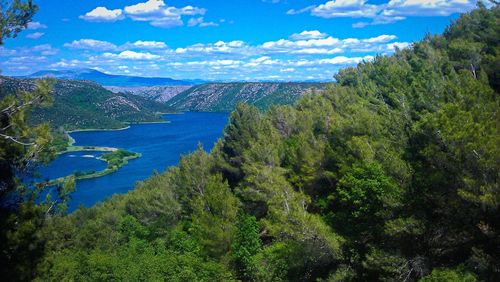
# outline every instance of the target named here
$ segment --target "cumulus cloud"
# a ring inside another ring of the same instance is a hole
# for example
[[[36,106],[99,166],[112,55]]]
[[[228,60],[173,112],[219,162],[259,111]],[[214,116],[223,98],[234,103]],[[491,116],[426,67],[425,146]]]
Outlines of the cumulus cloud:
[[[143,21],[148,22],[152,25],[158,27],[167,28],[179,26],[183,25],[182,16],[188,16],[203,15],[206,13],[206,9],[191,6],[187,6],[180,8],[166,5],[163,0],[147,0],[149,1],[125,7],[124,10],[128,17],[135,21]]]
[[[290,39],[282,39],[275,41],[266,42],[259,46],[262,51],[269,54],[276,53],[299,54],[308,54],[312,55],[327,54],[336,54],[346,52],[388,52],[393,51],[393,49],[389,50],[386,44],[385,44],[398,38],[394,35],[387,35],[385,34],[375,37],[363,39],[351,38],[341,39],[333,37],[318,31],[314,32],[303,32],[297,35],[303,34],[306,35],[314,34],[313,38],[309,39],[296,39],[299,38],[308,38],[305,36],[290,36]]]
[[[367,4],[365,0],[332,0],[311,9],[311,14],[315,16],[326,18],[343,17],[349,17],[356,18],[363,17],[365,18],[370,17],[374,17],[378,13],[380,9],[378,5]]]
[[[470,0],[391,0],[384,9],[383,14],[387,16],[448,16],[455,13],[461,13],[473,9],[476,5],[476,1]]]
[[[33,39],[38,39],[42,37],[45,33],[39,32],[35,32],[33,33],[28,34],[27,33],[26,38]]]
[[[36,45],[29,49],[29,52],[38,52],[42,55],[45,56],[49,56],[56,55],[59,51],[59,50],[54,48],[49,44],[42,44],[40,45]]]
[[[303,30],[283,38],[258,44],[250,44],[241,40],[225,41],[217,41],[213,43],[196,44],[174,49],[168,47],[165,42],[159,41],[137,40],[119,45],[107,41],[85,38],[65,43],[64,47],[73,49],[72,56],[73,60],[49,56],[58,52],[49,45],[40,45],[30,48],[0,49],[0,56],[8,57],[5,63],[0,60],[0,66],[13,72],[22,72],[19,67],[28,67],[32,70],[42,65],[54,68],[99,67],[112,72],[130,73],[136,75],[167,75],[222,79],[238,77],[257,79],[277,79],[300,80],[312,75],[316,78],[325,79],[332,76],[338,69],[372,59],[376,53],[391,53],[397,48],[401,49],[409,46],[408,42],[398,42],[396,35],[384,34],[367,38],[337,38],[318,30]],[[44,64],[36,63],[43,59]]]
[[[147,52],[138,52],[127,50],[118,54],[110,53],[104,53],[103,56],[109,58],[113,58],[129,60],[153,60],[158,59],[161,57],[158,55]]]
[[[201,27],[208,26],[217,26],[218,24],[214,22],[204,22],[202,17],[194,18],[194,16],[204,15],[206,13],[206,9],[188,5],[180,8],[172,6],[168,6],[163,0],[149,0],[147,1],[123,7],[123,9],[117,9],[111,10],[105,7],[98,7],[82,16],[80,18],[88,21],[103,22],[112,22],[123,19],[127,17],[134,21],[138,21],[147,22],[153,26],[164,28],[170,28],[184,25],[183,17],[193,17],[189,21],[191,27],[196,25]]]
[[[250,45],[242,41],[230,41],[228,42],[220,41],[208,44],[197,44],[173,50],[176,53],[184,56],[207,55],[246,56],[259,55],[263,56],[276,54],[287,55],[330,55],[343,53],[370,52],[388,53],[394,51],[394,47],[387,43],[393,43],[398,38],[394,35],[383,34],[375,37],[361,39],[355,38],[351,38],[339,39],[322,32],[315,30],[313,31],[305,31],[293,34],[286,39],[265,42],[259,45]],[[403,42],[398,42],[398,48],[404,45],[408,46],[410,44]]]
[[[75,40],[70,43],[65,43],[63,46],[67,48],[76,49],[89,50],[104,51],[109,50],[113,50],[117,49],[117,46],[109,42],[92,39],[81,39],[79,40]]]
[[[307,31],[306,29],[304,32],[292,34],[289,38],[295,40],[302,40],[315,39],[319,39],[327,37],[328,35],[317,30]]]
[[[390,0],[389,2],[381,4],[370,4],[365,0],[332,0],[316,6],[309,6],[299,10],[289,10],[286,14],[293,15],[308,12],[313,16],[325,18],[335,18],[342,17],[371,19],[371,21],[363,21],[352,24],[354,28],[359,28],[369,25],[373,25],[388,24],[403,20],[407,17],[424,16],[448,16],[454,13],[459,13],[468,11],[474,8],[477,0]]]
[[[178,48],[174,51],[179,54],[184,54],[188,53],[195,54],[204,54],[208,53],[225,54],[240,54],[249,53],[251,47],[242,41],[236,40],[234,41],[226,42],[222,41],[218,41],[212,44],[197,44],[193,45],[183,48]]]
[[[115,9],[111,10],[105,7],[97,7],[91,11],[86,13],[85,15],[81,15],[79,18],[87,21],[98,22],[115,22],[115,21],[123,19],[124,17],[122,9]]]
[[[135,42],[130,44],[129,46],[138,47],[136,48],[145,49],[164,49],[168,48],[168,47],[165,42],[155,41],[145,41],[139,40]]]
[[[205,22],[203,17],[199,17],[197,18],[192,18],[189,20],[187,25],[190,27],[197,26],[204,27],[213,26],[217,26],[220,24],[213,22]]]
[[[36,21],[32,21],[34,22],[29,22],[27,26],[27,29],[33,30],[42,29],[46,29],[47,27],[46,25]]]

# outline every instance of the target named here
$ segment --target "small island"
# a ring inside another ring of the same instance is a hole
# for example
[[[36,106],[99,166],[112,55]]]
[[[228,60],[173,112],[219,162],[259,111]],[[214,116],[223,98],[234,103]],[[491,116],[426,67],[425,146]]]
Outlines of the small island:
[[[45,182],[39,183],[46,186],[50,186],[59,185],[63,183],[67,177],[73,176],[77,180],[89,179],[94,178],[101,177],[107,175],[116,171],[128,163],[128,161],[139,157],[142,155],[139,153],[133,152],[122,149],[119,149],[108,147],[80,146],[69,146],[65,152],[88,151],[103,151],[108,152],[101,155],[98,159],[106,162],[107,166],[104,170],[98,171],[89,171],[85,172],[77,171],[70,175],[51,180]]]

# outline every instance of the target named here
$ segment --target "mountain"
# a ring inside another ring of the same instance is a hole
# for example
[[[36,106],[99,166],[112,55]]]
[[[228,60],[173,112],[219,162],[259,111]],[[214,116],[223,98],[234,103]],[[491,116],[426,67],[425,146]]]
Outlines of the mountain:
[[[289,82],[285,83],[275,82],[236,82],[232,83],[210,83],[194,86],[179,94],[167,101],[167,105],[175,109],[182,111],[213,111],[228,112],[234,110],[237,104],[241,102],[255,105],[258,109],[265,109],[274,104],[293,104],[299,97],[308,92],[313,90],[324,90],[327,84],[317,83],[295,83]]]
[[[114,75],[108,74],[92,69],[75,69],[71,70],[45,70],[36,72],[22,78],[34,78],[51,77],[64,79],[85,80],[93,81],[105,86],[122,86],[126,87],[137,86],[149,86],[172,85],[193,85],[201,82],[197,80],[176,80],[171,78],[149,77],[128,76],[122,75]]]
[[[57,79],[53,91],[54,102],[51,107],[45,108],[35,109],[30,116],[30,123],[37,124],[43,122],[50,122],[53,128],[63,126],[66,130],[93,128],[120,128],[131,122],[145,122],[160,121],[162,117],[157,113],[169,111],[169,108],[163,104],[135,95],[124,93],[117,94],[107,90],[95,82],[60,79]],[[23,79],[0,76],[0,98],[18,91],[34,89],[36,80],[34,79]]]
[[[187,85],[180,85],[178,86],[146,86],[130,87],[108,86],[103,87],[115,93],[127,93],[143,97],[152,100],[159,102],[166,102],[175,96],[192,87]]]

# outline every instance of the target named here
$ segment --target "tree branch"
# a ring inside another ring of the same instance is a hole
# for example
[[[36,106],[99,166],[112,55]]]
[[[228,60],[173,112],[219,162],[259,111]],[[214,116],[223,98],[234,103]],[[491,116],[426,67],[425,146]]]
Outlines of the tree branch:
[[[25,143],[18,140],[12,136],[7,135],[3,134],[0,133],[0,137],[2,137],[7,140],[10,140],[18,144],[26,146],[31,146],[35,144],[34,142],[30,143]]]

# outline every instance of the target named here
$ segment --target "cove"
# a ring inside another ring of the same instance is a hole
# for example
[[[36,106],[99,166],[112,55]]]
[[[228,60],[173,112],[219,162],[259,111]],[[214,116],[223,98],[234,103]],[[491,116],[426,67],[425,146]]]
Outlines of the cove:
[[[168,114],[163,117],[169,122],[167,123],[135,124],[124,130],[110,131],[81,131],[69,133],[75,141],[74,146],[93,146],[121,148],[141,154],[140,158],[134,159],[117,171],[101,177],[90,179],[79,180],[76,184],[76,190],[71,196],[68,212],[72,212],[80,206],[89,207],[115,194],[124,193],[134,188],[136,182],[144,180],[156,172],[162,172],[171,166],[178,165],[181,155],[190,153],[196,149],[198,144],[202,144],[205,150],[211,150],[214,144],[222,135],[223,129],[228,119],[228,113],[187,112],[182,114]],[[105,162],[95,159],[102,153],[98,152],[69,152],[61,155],[47,166],[38,169],[42,179],[48,179],[68,175],[75,171],[84,171],[99,170],[106,166]]]

